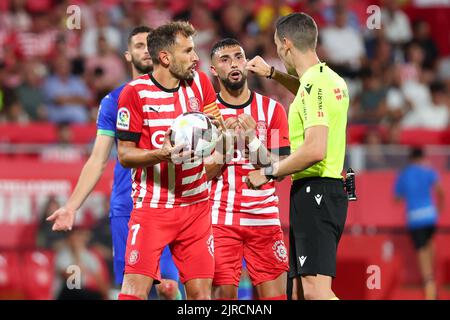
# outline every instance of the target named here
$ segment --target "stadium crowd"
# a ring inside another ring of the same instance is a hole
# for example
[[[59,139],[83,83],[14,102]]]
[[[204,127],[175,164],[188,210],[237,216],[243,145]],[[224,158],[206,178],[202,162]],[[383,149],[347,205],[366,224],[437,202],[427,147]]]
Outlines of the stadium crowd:
[[[349,124],[384,125],[388,127],[442,129],[448,128],[449,119],[450,62],[441,53],[428,23],[424,20],[411,20],[401,9],[395,0],[381,0],[381,28],[369,29],[366,8],[374,1],[324,0],[293,1],[246,1],[200,0],[183,2],[164,0],[40,1],[11,0],[1,2],[0,15],[0,121],[4,123],[37,121],[86,123],[95,121],[99,102],[104,95],[128,79],[125,61],[120,54],[126,50],[126,36],[133,26],[144,24],[154,27],[166,21],[177,19],[189,19],[197,29],[196,44],[201,63],[199,67],[209,74],[209,45],[222,37],[238,38],[250,56],[260,55],[278,68],[283,69],[272,44],[273,22],[277,17],[295,11],[305,11],[314,17],[321,29],[318,50],[321,59],[345,76],[350,85],[351,106]],[[290,99],[278,85],[251,76],[251,86],[288,106]],[[81,16],[80,29],[68,29],[66,23],[70,16],[66,11],[71,4],[79,4]]]

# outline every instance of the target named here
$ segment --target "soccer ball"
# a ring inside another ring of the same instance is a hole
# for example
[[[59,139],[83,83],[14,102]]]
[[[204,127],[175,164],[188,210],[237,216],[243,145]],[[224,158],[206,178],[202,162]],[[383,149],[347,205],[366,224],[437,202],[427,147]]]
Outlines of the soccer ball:
[[[177,117],[174,121],[171,127],[171,141],[172,145],[178,145],[185,144],[190,150],[194,150],[194,155],[201,157],[206,157],[210,155],[215,147],[219,136],[219,133],[216,127],[211,121],[206,114],[199,112],[187,112]]]

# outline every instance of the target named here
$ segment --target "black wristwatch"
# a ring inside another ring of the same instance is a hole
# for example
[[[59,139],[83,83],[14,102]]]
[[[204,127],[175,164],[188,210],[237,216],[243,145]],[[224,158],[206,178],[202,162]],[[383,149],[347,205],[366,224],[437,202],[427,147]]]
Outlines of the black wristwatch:
[[[276,178],[273,174],[272,176],[273,172],[273,165],[269,165],[269,166],[263,168],[264,172],[264,174],[268,180],[276,180],[277,176]]]

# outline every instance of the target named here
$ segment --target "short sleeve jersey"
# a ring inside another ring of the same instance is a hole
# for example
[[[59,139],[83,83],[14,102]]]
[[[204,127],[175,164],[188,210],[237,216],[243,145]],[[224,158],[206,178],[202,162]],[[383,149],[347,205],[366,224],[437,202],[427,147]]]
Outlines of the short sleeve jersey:
[[[249,189],[245,183],[249,172],[256,169],[243,155],[241,151],[236,149],[234,156],[230,163],[223,166],[221,175],[212,180],[210,200],[212,200],[212,223],[223,225],[257,226],[280,225],[278,206],[279,200],[275,192],[275,182],[271,181],[258,190]],[[247,114],[253,117],[256,123],[256,134],[260,141],[271,151],[281,156],[290,154],[290,145],[288,135],[288,128],[286,112],[283,106],[274,99],[252,92],[248,101],[241,105],[231,105],[222,100],[219,94],[217,102],[221,115],[225,120],[231,117],[237,117],[242,114]]]
[[[212,85],[205,73],[195,72],[194,79],[187,81],[181,80],[178,88],[168,89],[159,84],[151,74],[142,76],[128,84],[123,90],[119,98],[119,105],[116,124],[118,139],[136,142],[138,148],[150,150],[161,149],[165,133],[171,126],[174,120],[178,115],[191,111],[202,111],[206,108],[216,103],[216,96]],[[153,166],[132,169],[132,195],[134,208],[168,208],[184,206],[208,200],[209,196],[208,185],[203,162],[199,161],[193,163],[175,164],[165,161]]]
[[[347,115],[349,104],[349,98],[347,86],[344,80],[336,73],[323,63],[319,63],[307,69],[300,80],[300,87],[296,96],[290,107],[288,119],[289,119],[289,129],[291,144],[291,151],[294,152],[304,143],[305,136],[305,132],[308,128],[319,125],[328,127],[328,139],[326,158],[303,171],[294,173],[292,176],[293,180],[309,177],[319,177],[342,178],[342,173],[344,161],[346,142],[346,135]]]

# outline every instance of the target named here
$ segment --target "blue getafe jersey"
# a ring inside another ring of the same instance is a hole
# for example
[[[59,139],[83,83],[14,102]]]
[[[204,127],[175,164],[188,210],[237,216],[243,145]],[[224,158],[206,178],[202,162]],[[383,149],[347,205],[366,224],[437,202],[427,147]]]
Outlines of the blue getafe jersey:
[[[114,179],[110,203],[110,217],[119,216],[127,216],[129,217],[133,207],[131,195],[132,186],[131,175],[131,170],[122,167],[117,159],[114,171]],[[116,122],[119,96],[125,84],[115,89],[101,100],[97,121],[97,135],[107,135],[115,138],[116,145],[117,147],[116,130]]]
[[[418,228],[431,225],[436,224],[437,220],[437,211],[432,198],[432,193],[433,187],[438,180],[438,175],[433,169],[420,165],[413,164],[406,167],[400,174],[397,179],[395,187],[395,192],[397,196],[402,198],[406,201],[408,226],[411,228]]]

